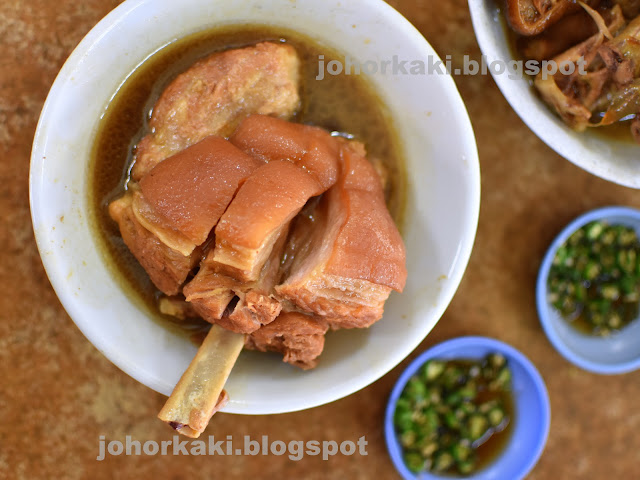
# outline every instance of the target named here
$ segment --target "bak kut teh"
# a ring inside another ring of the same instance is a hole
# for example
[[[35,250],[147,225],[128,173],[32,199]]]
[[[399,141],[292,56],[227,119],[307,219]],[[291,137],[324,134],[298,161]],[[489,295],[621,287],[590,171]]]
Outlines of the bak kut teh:
[[[157,309],[179,321],[202,326],[202,345],[158,416],[182,434],[198,438],[212,416],[229,399],[223,387],[242,349],[276,352],[288,363],[306,370],[316,367],[329,329],[367,328],[382,318],[385,304],[392,291],[402,292],[407,278],[405,247],[397,226],[402,196],[402,170],[389,123],[374,95],[363,86],[365,80],[343,77],[328,79],[329,85],[313,80],[314,44],[294,36],[286,41],[270,38],[262,30],[241,29],[191,42],[199,59],[185,66],[185,57],[168,55],[169,62],[155,61],[144,74],[134,76],[114,100],[116,116],[106,116],[107,125],[129,108],[127,87],[136,105],[142,104],[151,114],[140,124],[125,122],[113,139],[128,135],[127,155],[120,166],[127,172],[106,197],[103,232],[111,229],[114,256],[134,256],[138,273],[130,277],[150,280]],[[108,150],[100,150],[109,138],[104,128],[97,141],[97,166]]]

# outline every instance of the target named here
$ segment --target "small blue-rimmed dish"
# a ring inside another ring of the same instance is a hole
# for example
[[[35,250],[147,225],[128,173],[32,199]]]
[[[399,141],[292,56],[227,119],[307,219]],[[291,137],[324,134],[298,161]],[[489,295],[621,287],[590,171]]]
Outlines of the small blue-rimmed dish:
[[[500,353],[506,357],[512,373],[512,387],[514,407],[510,436],[504,449],[489,465],[464,478],[470,480],[519,480],[525,477],[535,465],[543,451],[548,435],[550,423],[550,405],[547,390],[542,378],[532,363],[521,353],[509,345],[491,338],[470,336],[453,339],[434,346],[417,357],[402,374],[393,389],[386,408],[384,424],[386,444],[395,467],[405,480],[439,480],[452,478],[451,476],[437,475],[429,472],[413,473],[406,466],[403,460],[403,450],[394,426],[393,420],[396,404],[409,379],[430,359],[454,360],[459,359],[481,360],[491,353]]]
[[[604,221],[611,225],[623,225],[634,228],[640,236],[640,211],[632,208],[614,206],[596,209],[586,213],[575,219],[556,237],[546,254],[539,271],[536,290],[536,300],[539,317],[543,328],[550,341],[559,353],[572,363],[585,370],[601,374],[617,374],[626,373],[640,368],[640,323],[637,319],[621,330],[607,337],[599,337],[580,332],[567,322],[548,301],[548,277],[557,250],[576,230],[593,221]]]

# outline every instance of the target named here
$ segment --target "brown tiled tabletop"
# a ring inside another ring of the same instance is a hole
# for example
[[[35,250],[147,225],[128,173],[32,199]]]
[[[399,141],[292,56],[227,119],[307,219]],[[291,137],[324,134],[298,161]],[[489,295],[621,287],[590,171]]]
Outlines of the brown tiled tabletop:
[[[327,461],[308,457],[297,463],[282,457],[195,457],[173,456],[113,457],[97,463],[99,435],[112,439],[168,440],[173,432],[154,418],[165,399],[118,370],[83,337],[60,305],[46,277],[35,246],[28,204],[28,175],[30,150],[37,119],[51,83],[66,57],[89,29],[119,2],[112,0],[1,0],[0,5],[0,227],[0,419],[0,478],[14,479],[199,478],[257,479],[288,478],[315,479],[363,479],[398,478],[386,453],[382,431],[383,410],[392,385],[409,359],[375,384],[343,400],[305,412],[260,417],[219,414],[208,432],[218,437],[251,435],[255,438],[268,434],[271,440],[354,440],[365,434],[369,443],[367,457],[335,457]],[[534,304],[534,284],[539,263],[548,244],[567,222],[587,209],[615,203],[640,207],[640,192],[616,186],[581,171],[546,147],[516,116],[489,77],[456,78],[477,135],[482,171],[482,206],[477,241],[466,276],[444,317],[415,353],[445,339],[469,333],[497,337],[520,349],[536,364],[548,385],[552,406],[551,432],[545,451],[530,479],[616,478],[627,479],[640,477],[640,372],[607,378],[583,372],[564,361],[548,342],[539,325]],[[414,23],[441,55],[480,57],[465,1],[395,0],[389,2]]]

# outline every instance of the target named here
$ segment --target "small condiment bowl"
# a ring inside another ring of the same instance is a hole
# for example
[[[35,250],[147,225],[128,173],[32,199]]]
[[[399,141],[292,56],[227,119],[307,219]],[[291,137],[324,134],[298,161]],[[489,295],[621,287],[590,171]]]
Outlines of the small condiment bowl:
[[[395,467],[405,480],[436,480],[452,477],[448,475],[439,475],[429,472],[413,473],[406,466],[403,459],[403,449],[396,433],[393,420],[396,404],[410,378],[430,359],[452,360],[459,359],[479,360],[491,353],[499,353],[505,356],[512,373],[513,417],[508,439],[503,451],[499,453],[493,461],[476,472],[463,478],[475,480],[505,479],[516,480],[524,478],[535,465],[543,451],[548,435],[550,423],[550,405],[547,389],[541,376],[533,364],[519,351],[500,341],[485,337],[468,336],[449,340],[434,346],[417,357],[400,376],[391,393],[385,413],[384,425],[387,448]]]
[[[583,333],[571,326],[549,302],[547,281],[556,251],[574,232],[590,222],[599,221],[631,227],[640,235],[640,211],[632,208],[614,206],[596,209],[582,215],[570,223],[554,240],[545,256],[538,274],[536,300],[539,317],[544,330],[552,345],[568,360],[582,369],[601,374],[617,374],[626,373],[640,368],[640,323],[637,319],[621,330],[606,337],[600,337]]]

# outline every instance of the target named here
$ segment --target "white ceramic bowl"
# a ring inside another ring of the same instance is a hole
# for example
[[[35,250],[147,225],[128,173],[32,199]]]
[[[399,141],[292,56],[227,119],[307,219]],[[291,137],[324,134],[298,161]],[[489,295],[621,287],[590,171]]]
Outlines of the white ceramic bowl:
[[[496,74],[492,71],[493,78],[506,99],[519,116],[538,137],[559,154],[583,169],[601,178],[633,188],[640,188],[640,146],[633,143],[604,138],[593,129],[580,133],[572,130],[539,98],[527,79],[523,78],[510,78],[508,74]],[[474,29],[481,49],[487,60],[487,64],[496,61],[506,62],[514,59],[506,34],[506,22],[495,1],[485,0],[468,0]]]
[[[224,24],[262,23],[295,29],[360,61],[390,59],[396,54],[412,60],[437,55],[420,34],[404,18],[382,1],[343,0],[246,0],[230,2],[222,0],[128,0],[112,12],[91,31],[71,55],[53,85],[40,118],[33,148],[30,179],[32,216],[37,242],[47,273],[65,309],[89,340],[111,361],[128,374],[158,392],[168,395],[196,352],[195,345],[155,323],[123,291],[102,256],[89,222],[88,171],[89,155],[99,118],[115,91],[131,71],[151,53],[168,42],[194,32]],[[231,399],[224,412],[258,414],[288,412],[320,405],[346,396],[374,382],[405,358],[425,337],[443,314],[460,282],[473,246],[479,211],[479,165],[473,132],[464,106],[452,79],[447,76],[378,75],[371,78],[400,132],[410,174],[407,221],[404,236],[408,252],[409,279],[404,294],[392,294],[383,319],[368,330],[329,333],[319,367],[306,373],[282,363],[278,356],[243,351],[226,385]]]

